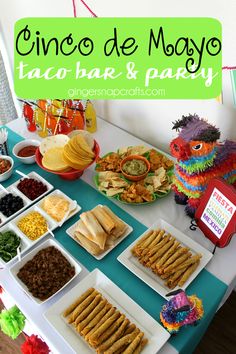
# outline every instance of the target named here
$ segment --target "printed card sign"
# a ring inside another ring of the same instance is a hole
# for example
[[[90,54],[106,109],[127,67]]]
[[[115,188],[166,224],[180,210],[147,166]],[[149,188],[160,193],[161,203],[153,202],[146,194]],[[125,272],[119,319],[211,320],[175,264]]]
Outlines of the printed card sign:
[[[231,201],[227,198],[216,188],[214,188],[213,192],[202,214],[201,219],[212,231],[218,238],[221,238],[230,221],[233,217],[235,213],[236,207]]]
[[[224,247],[228,245],[232,237],[236,232],[236,188],[231,185],[227,184],[222,178],[216,178],[211,180],[204,195],[202,196],[200,204],[196,212],[195,217],[197,223],[199,227],[207,238],[209,238],[213,243],[219,247]]]

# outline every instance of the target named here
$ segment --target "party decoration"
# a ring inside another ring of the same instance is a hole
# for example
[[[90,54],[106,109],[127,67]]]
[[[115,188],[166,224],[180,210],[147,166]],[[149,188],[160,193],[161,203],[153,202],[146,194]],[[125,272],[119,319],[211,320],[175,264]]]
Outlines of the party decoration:
[[[26,319],[22,312],[20,311],[16,305],[7,310],[2,310],[0,314],[0,326],[2,331],[7,335],[13,339],[16,339],[18,336],[22,331],[25,325],[25,319]]]
[[[181,130],[178,137],[173,140],[170,145],[172,155],[177,158],[177,162],[175,166],[175,175],[173,183],[173,187],[175,194],[175,199],[176,203],[186,205],[185,210],[190,217],[194,217],[196,209],[198,208],[202,196],[205,191],[210,180],[215,177],[222,177],[230,184],[236,185],[236,141],[227,140],[223,143],[216,142],[220,137],[220,130],[195,114],[194,115],[184,116],[179,120],[174,123],[173,129]]]
[[[161,321],[165,328],[171,333],[175,333],[179,331],[181,327],[191,325],[196,325],[203,316],[204,312],[202,302],[196,295],[187,296],[185,292],[181,289],[169,293],[165,296],[173,296],[162,308],[160,315]]]
[[[47,344],[36,335],[35,336],[34,334],[29,337],[28,336],[26,340],[21,346],[21,350],[23,354],[49,354],[50,350]]]

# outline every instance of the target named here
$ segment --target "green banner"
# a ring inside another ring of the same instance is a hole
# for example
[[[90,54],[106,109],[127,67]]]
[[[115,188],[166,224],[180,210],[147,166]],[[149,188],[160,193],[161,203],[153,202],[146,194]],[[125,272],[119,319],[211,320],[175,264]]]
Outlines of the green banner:
[[[15,89],[17,96],[29,99],[48,98],[64,99],[68,98],[111,99],[207,99],[217,97],[221,91],[222,81],[221,72],[222,62],[221,39],[221,25],[218,20],[211,18],[23,18],[15,23],[15,40],[14,75]]]

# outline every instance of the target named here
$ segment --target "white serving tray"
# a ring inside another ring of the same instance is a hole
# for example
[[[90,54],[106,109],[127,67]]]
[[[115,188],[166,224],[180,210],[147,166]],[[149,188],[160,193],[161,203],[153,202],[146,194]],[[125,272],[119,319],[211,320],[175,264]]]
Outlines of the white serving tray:
[[[8,217],[4,216],[0,211],[0,218],[2,221],[0,225],[0,227],[7,223],[21,213],[27,208],[35,203],[46,195],[51,191],[52,191],[54,187],[42,177],[38,174],[35,172],[31,172],[26,175],[30,177],[42,182],[43,184],[47,186],[47,191],[34,200],[33,201],[31,200],[17,188],[17,186],[20,181],[24,177],[21,177],[15,182],[6,188],[6,190],[16,196],[20,196],[23,200],[24,204],[24,207],[20,209],[15,213]],[[2,191],[1,190],[0,197],[1,199],[6,193]]]
[[[95,352],[85,341],[80,335],[75,332],[62,316],[63,311],[77,298],[89,288],[93,287],[103,294],[106,299],[121,312],[125,314],[127,318],[144,332],[145,336],[149,341],[142,351],[142,354],[156,354],[167,341],[169,339],[170,335],[165,329],[148,314],[136,303],[115,284],[99,270],[95,269],[78,284],[47,310],[43,315],[46,319],[57,332],[68,344],[72,349],[76,353],[90,354]]]
[[[127,227],[126,231],[123,236],[122,236],[118,238],[116,243],[110,248],[105,251],[101,254],[97,256],[92,254],[87,251],[79,241],[79,240],[74,237],[74,231],[76,228],[77,223],[78,221],[69,228],[66,231],[67,234],[76,242],[82,247],[92,256],[98,260],[100,260],[102,259],[110,252],[120,243],[133,231],[133,228],[122,220],[123,219],[120,219]]]
[[[18,227],[17,224],[21,218],[22,218],[32,211],[36,211],[40,213],[46,220],[48,224],[48,228],[52,231],[53,231],[58,227],[60,227],[59,222],[56,221],[49,216],[40,206],[44,199],[44,198],[48,196],[45,196],[45,197],[13,219],[13,220],[3,227],[0,228],[0,232],[5,230],[6,226],[11,230],[15,232],[21,239],[22,243],[24,246],[21,251],[21,253],[23,253],[28,250],[34,245],[45,237],[49,234],[49,232],[45,232],[44,234],[34,241],[29,239]],[[49,194],[50,195],[59,194],[66,198],[70,203],[74,202],[70,198],[61,191],[59,190],[54,190],[53,192]],[[81,207],[77,204],[76,208],[70,213],[65,221],[65,222],[68,220],[81,210]],[[10,264],[13,260],[17,259],[17,256],[13,257],[10,261],[6,263],[0,257],[0,263],[5,266],[6,265]]]
[[[117,260],[121,263],[144,282],[163,297],[167,299],[166,294],[171,291],[178,289],[180,287],[176,287],[170,290],[170,289],[164,285],[164,281],[159,276],[154,273],[148,268],[144,266],[138,261],[137,257],[133,257],[131,250],[138,241],[141,238],[150,230],[159,229],[157,228],[163,229],[168,233],[172,235],[184,246],[188,246],[193,254],[200,253],[202,254],[202,258],[200,260],[200,264],[186,282],[181,288],[186,289],[189,285],[198,275],[211,259],[214,256],[207,250],[180,231],[162,219],[160,219],[155,223],[118,256]]]
[[[53,239],[48,239],[37,247],[35,248],[25,256],[23,257],[21,261],[17,263],[10,268],[10,273],[11,275],[18,284],[32,300],[33,300],[39,305],[46,302],[54,296],[73,280],[81,271],[82,270],[80,266],[74,258],[57,242]],[[30,260],[41,250],[50,246],[55,246],[58,250],[62,251],[61,252],[70,263],[72,265],[75,267],[75,275],[60,289],[54,294],[46,300],[42,301],[36,298],[29,292],[27,287],[17,276],[17,274],[22,267]]]

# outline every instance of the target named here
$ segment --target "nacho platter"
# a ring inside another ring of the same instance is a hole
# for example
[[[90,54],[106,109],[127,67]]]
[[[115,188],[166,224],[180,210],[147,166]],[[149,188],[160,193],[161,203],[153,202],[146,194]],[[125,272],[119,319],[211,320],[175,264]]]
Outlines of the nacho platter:
[[[141,205],[152,203],[158,199],[167,196],[171,190],[173,170],[173,161],[163,154],[154,149],[144,146],[132,146],[118,149],[117,152],[110,152],[98,159],[95,169],[97,173],[94,177],[94,183],[99,192],[109,198],[115,199],[124,204]],[[123,174],[120,166],[122,160],[129,156],[144,156],[150,164],[150,171],[144,179],[137,181],[128,180]]]

